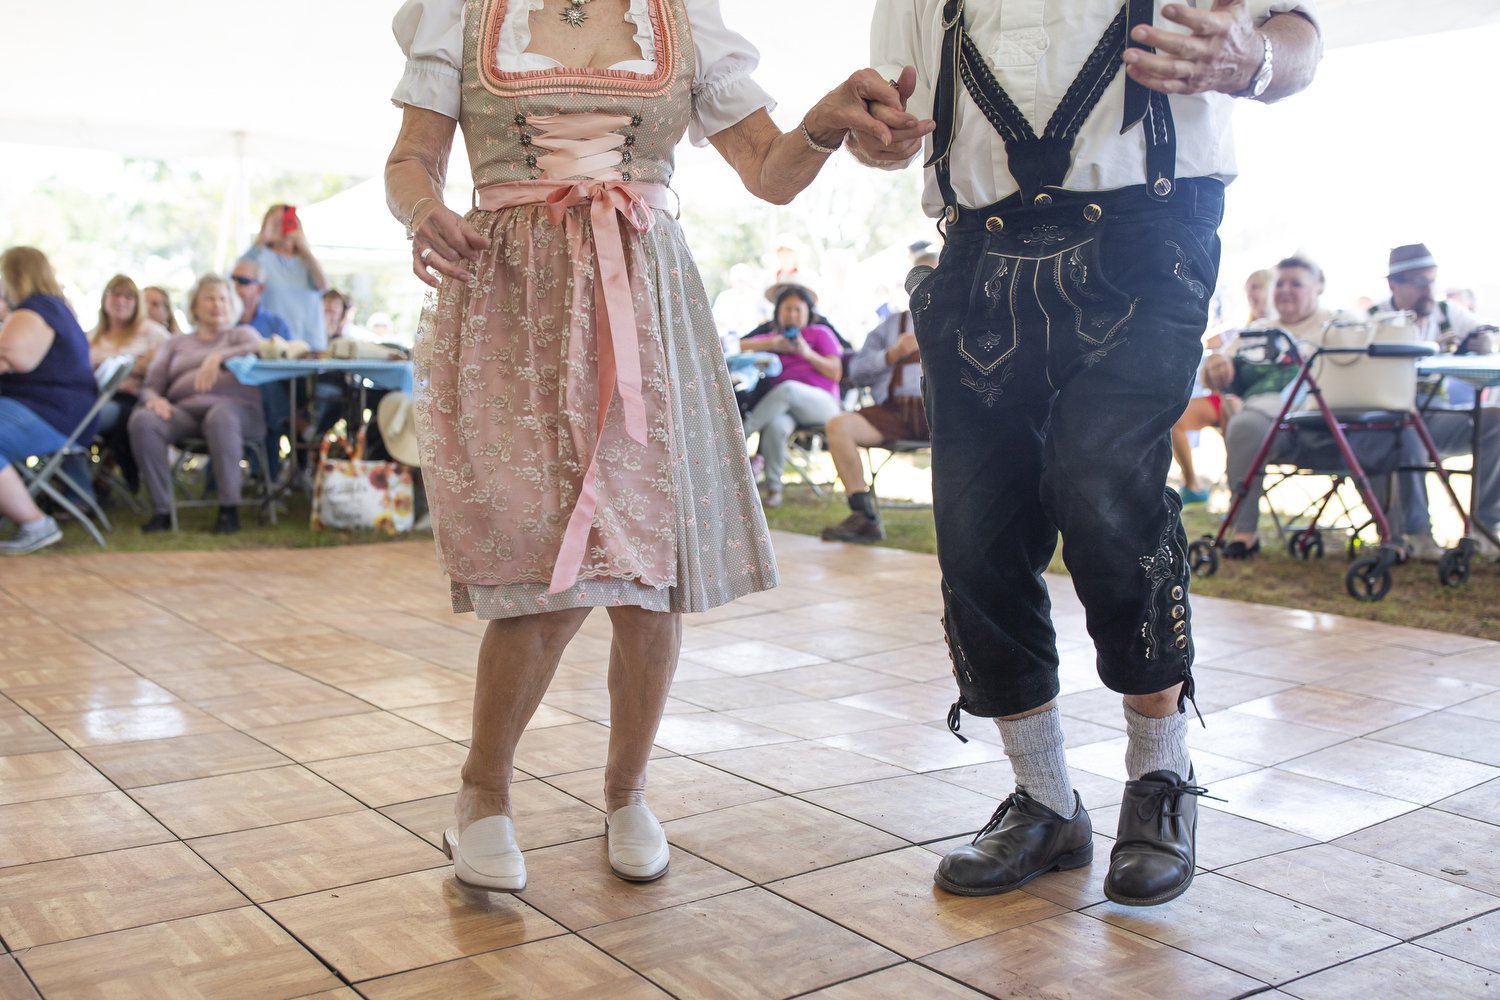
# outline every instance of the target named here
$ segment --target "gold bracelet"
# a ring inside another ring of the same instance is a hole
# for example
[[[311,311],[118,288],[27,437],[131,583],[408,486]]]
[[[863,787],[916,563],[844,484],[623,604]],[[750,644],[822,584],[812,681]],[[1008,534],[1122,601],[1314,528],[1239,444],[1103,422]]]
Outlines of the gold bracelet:
[[[831,147],[823,146],[815,140],[810,132],[804,119],[800,125],[800,132],[806,143],[813,151],[826,155],[830,155],[836,152],[842,146],[847,134],[840,137],[837,144]]]

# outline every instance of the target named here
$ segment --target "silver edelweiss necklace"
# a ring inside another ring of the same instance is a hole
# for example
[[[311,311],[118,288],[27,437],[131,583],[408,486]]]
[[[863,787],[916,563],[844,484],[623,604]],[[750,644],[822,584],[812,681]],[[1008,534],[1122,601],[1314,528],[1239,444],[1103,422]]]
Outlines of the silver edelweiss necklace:
[[[593,0],[568,0],[568,5],[561,10],[560,17],[570,27],[580,27],[588,20],[588,15],[583,8]]]

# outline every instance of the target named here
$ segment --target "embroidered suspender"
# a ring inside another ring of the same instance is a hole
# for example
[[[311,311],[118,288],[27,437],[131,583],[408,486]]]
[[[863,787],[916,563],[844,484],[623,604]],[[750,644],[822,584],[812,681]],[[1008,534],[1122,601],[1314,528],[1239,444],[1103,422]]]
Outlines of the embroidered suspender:
[[[1128,39],[1130,27],[1153,23],[1154,0],[1127,0],[1102,36],[1039,137],[1000,84],[964,25],[964,0],[947,0],[943,13],[944,38],[934,104],[934,152],[927,165],[935,168],[936,179],[945,202],[949,223],[957,219],[958,206],[951,182],[951,159],[960,83],[1005,143],[1010,171],[1025,203],[1037,202],[1045,187],[1061,187],[1070,166],[1077,134],[1122,66],[1120,57],[1127,46],[1144,47]],[[1146,127],[1148,190],[1155,200],[1167,201],[1174,187],[1175,159],[1175,131],[1167,98],[1126,77],[1122,134],[1140,122]]]

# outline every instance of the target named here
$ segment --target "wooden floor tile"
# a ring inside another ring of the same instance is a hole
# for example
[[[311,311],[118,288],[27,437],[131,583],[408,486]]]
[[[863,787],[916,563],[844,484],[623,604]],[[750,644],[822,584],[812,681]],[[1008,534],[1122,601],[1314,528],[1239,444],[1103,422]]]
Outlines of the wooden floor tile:
[[[1394,864],[1329,845],[1315,845],[1223,869],[1221,874],[1403,939],[1419,936],[1463,919],[1500,908],[1500,898]],[[1372,884],[1382,887],[1379,893],[1370,892]]]
[[[983,995],[914,963],[906,963],[804,995],[806,1000],[908,1000],[920,996],[926,1000],[979,1000]]]
[[[40,720],[66,743],[76,748],[110,744],[167,739],[229,729],[224,723],[186,703],[173,703],[98,709],[87,711],[41,716]]]
[[[14,803],[111,791],[114,787],[109,781],[74,751],[65,749],[0,757],[0,805]]]
[[[951,706],[958,698],[950,678],[930,683],[907,684],[846,696],[837,700],[841,704],[914,722],[927,722],[945,719]]]
[[[439,743],[430,745],[312,762],[306,766],[372,808],[444,794],[456,787],[467,750],[456,743]]]
[[[1345,736],[1325,729],[1251,715],[1231,710],[1205,716],[1206,727],[1192,733],[1190,738],[1193,751],[1203,751],[1264,766],[1269,766],[1345,741]]]
[[[882,688],[898,686],[909,681],[871,668],[859,666],[854,663],[827,663],[813,666],[783,670],[761,676],[759,680],[764,684],[799,695],[800,699],[835,699]]]
[[[647,800],[654,814],[663,822],[776,796],[775,791],[691,758],[665,757],[652,761],[647,776]],[[605,809],[603,786],[604,768],[599,768],[549,777],[548,783],[601,810]]]
[[[564,929],[514,895],[479,891],[459,884],[447,868],[396,876],[266,904],[265,910],[283,927],[351,982],[371,979],[560,934]]]
[[[874,631],[867,627],[838,627],[786,636],[780,640],[780,644],[831,660],[847,660],[874,653],[903,648],[919,644],[911,638],[888,635]]]
[[[1128,741],[1125,736],[1114,739],[1069,747],[1067,756],[1071,769],[1088,771],[1123,783],[1128,777],[1124,763]],[[1263,769],[1260,765],[1210,752],[1195,744],[1196,734],[1190,731],[1189,738],[1190,757],[1197,781],[1201,784],[1216,787],[1218,782]]]
[[[609,867],[605,837],[595,838],[527,852],[528,886],[523,896],[527,902],[571,930],[575,931],[666,909],[749,887],[749,882],[683,850],[673,851],[669,869],[663,877],[650,883],[631,883],[614,876]]]
[[[1425,673],[1417,673],[1403,666],[1377,667],[1341,675],[1326,682],[1328,686],[1369,696],[1407,703],[1430,709],[1442,709],[1493,692],[1495,685]]]
[[[296,681],[251,689],[240,693],[197,701],[199,708],[223,722],[240,730],[318,720],[336,716],[369,713],[373,706],[356,697],[315,681],[300,679]]]
[[[998,746],[978,741],[961,743],[948,731],[921,725],[907,725],[821,739],[825,744],[857,753],[915,772],[938,770],[1001,759],[1005,756]]]
[[[338,686],[343,690],[371,704],[386,710],[461,700],[472,699],[474,684],[472,677],[439,667],[420,664],[397,675],[376,680],[346,682]]]
[[[1372,734],[1372,739],[1435,752],[1500,767],[1500,722],[1449,712],[1436,712]]]
[[[767,998],[785,998],[897,963],[896,955],[763,890],[754,888],[696,903],[692,903],[583,931],[583,936],[674,995],[702,997]],[[748,928],[754,928],[754,946],[747,944]]]
[[[726,714],[742,720],[781,731],[801,739],[810,739],[901,725],[901,720],[886,714],[853,707],[833,701],[811,701],[735,710]]]
[[[1396,939],[1355,923],[1282,898],[1211,872],[1197,876],[1188,892],[1171,902],[1153,907],[1128,907],[1106,902],[1088,911],[1102,920],[1272,984],[1280,984],[1395,944]],[[1244,933],[1246,913],[1256,913],[1254,935]]]
[[[1500,974],[1500,911],[1493,911],[1483,916],[1457,925],[1423,938],[1418,942],[1423,948],[1453,957]]]
[[[1422,809],[1362,830],[1336,841],[1336,845],[1489,893],[1500,897],[1500,827],[1431,809]]]
[[[1371,697],[1333,688],[1308,686],[1286,690],[1234,706],[1239,713],[1329,729],[1350,736],[1361,736],[1426,714],[1430,710],[1415,705]]]
[[[424,728],[390,714],[381,712],[344,716],[250,730],[250,735],[296,761],[307,762],[444,742],[441,737]]]
[[[36,991],[31,982],[11,954],[0,955],[0,998],[7,1000],[40,1000],[40,996]]]
[[[671,689],[674,698],[693,707],[695,711],[723,711],[762,708],[772,708],[805,700],[802,695],[764,680],[726,676],[712,679],[690,680],[678,679]],[[590,718],[607,719],[607,698],[602,712],[597,710],[587,713]],[[580,708],[570,708],[577,713]]]
[[[35,716],[63,715],[107,708],[166,704],[177,700],[170,691],[139,676],[127,675],[60,681],[23,687],[7,687],[6,694],[23,710]]]
[[[425,705],[392,709],[391,714],[409,720],[453,741],[465,741],[471,738],[473,707],[472,698]],[[587,721],[581,717],[543,704],[537,711],[527,725],[527,729],[539,729]],[[608,718],[607,709],[599,718]]]
[[[986,796],[996,805],[1015,789],[1015,777],[1008,759],[940,771],[928,772],[930,777],[951,783]],[[1090,808],[1118,804],[1123,796],[1124,782],[1116,780],[1076,768],[1069,767],[1069,776],[1074,789],[1079,793],[1086,808]]]
[[[1435,803],[1434,808],[1500,826],[1500,778]]]
[[[784,798],[755,802],[663,824],[670,842],[733,872],[760,884],[876,853],[907,846],[904,840],[796,799]]]
[[[951,681],[953,668],[946,642],[939,641],[916,646],[911,646],[863,656],[851,659],[847,662],[854,666],[883,673],[910,683],[922,683],[936,681]]]
[[[518,841],[524,851],[598,836],[604,828],[604,813],[598,809],[539,780],[532,779],[514,782],[511,792]],[[404,827],[436,846],[441,846],[442,832],[454,825],[455,792],[446,795],[385,807],[380,811]]]
[[[0,868],[165,842],[173,839],[171,833],[121,791],[36,801],[0,806]]]
[[[827,662],[827,658],[786,645],[760,640],[747,640],[711,647],[685,651],[682,656],[684,661],[702,664],[731,675],[744,676],[812,665]]]
[[[1284,986],[1283,991],[1302,1000],[1364,1000],[1375,996],[1395,998],[1478,997],[1494,992],[1496,984],[1493,972],[1408,944],[1362,958]]]
[[[130,795],[182,839],[189,839],[357,811],[362,808],[359,802],[300,765],[280,767],[136,788]]]
[[[485,998],[489,1000],[586,1000],[593,997],[614,1000],[666,1000],[668,995],[600,950],[574,936],[548,939],[360,984],[361,992],[372,1000],[427,1000],[434,997]]]
[[[794,737],[787,733],[767,727],[744,721],[719,713],[670,714],[663,719],[655,739],[656,745],[677,754],[688,755],[792,741]]]
[[[0,718],[0,757],[37,753],[49,751],[66,750],[67,746],[35,719],[18,711]]]
[[[1023,891],[1072,910],[1079,910],[1102,902],[1105,898],[1103,883],[1107,874],[1115,830],[1112,826],[1103,828],[1095,823],[1093,841],[1093,861],[1085,867],[1071,870],[1050,872],[1028,883]],[[942,856],[948,848],[935,852]],[[970,838],[963,838],[958,842],[967,843]]]
[[[1200,808],[1211,808],[1229,812],[1317,840],[1331,840],[1353,831],[1374,825],[1414,809],[1412,803],[1272,768],[1213,783],[1210,793],[1227,801],[1200,800]]]
[[[338,986],[338,981],[326,968],[259,910],[246,907],[113,932],[97,937],[33,948],[22,961],[48,998],[90,998],[107,996],[121,1000],[175,1000],[179,998],[275,998],[304,997]]]
[[[540,777],[600,767],[606,762],[608,744],[608,728],[597,723],[589,722],[528,731],[524,732],[517,748],[516,767],[527,774]]]
[[[1105,997],[1121,1000],[1159,1000],[1167,983],[1173,996],[1227,998],[1247,993],[1264,985],[1256,980],[1126,930],[1081,914],[1067,913],[965,944],[923,959],[922,964],[997,997],[1022,997],[1052,1000]]]
[[[1367,739],[1356,739],[1283,763],[1281,769],[1425,805],[1500,777],[1500,768],[1440,754]]]
[[[170,843],[25,865],[0,871],[0,931],[9,946],[18,949],[239,906],[245,902],[244,897],[184,845]]]
[[[192,841],[191,847],[256,903],[448,864],[440,851],[377,813],[364,811],[214,836]]]
[[[849,751],[838,749],[819,742],[799,741],[705,754],[696,758],[707,764],[785,793],[793,793],[845,783],[873,780],[909,774],[908,770]]]
[[[911,959],[1065,912],[1063,907],[1026,893],[1014,892],[995,896],[967,897],[948,894],[933,885],[934,858],[928,851],[915,847],[865,858],[768,885],[768,889]]]
[[[1315,843],[1311,838],[1216,809],[1199,808],[1198,813],[1198,827],[1196,839],[1196,863],[1199,868],[1212,870],[1305,847]],[[1118,809],[1111,811],[1111,820],[1102,832],[1114,836],[1118,822]]]
[[[303,676],[282,666],[259,660],[245,662],[176,669],[162,673],[152,673],[155,681],[179,699],[200,705],[204,702],[258,691],[275,687],[304,685],[309,682]]]
[[[997,803],[992,798],[925,775],[911,775],[805,792],[798,797],[915,843],[974,833],[987,822]]]
[[[225,731],[161,740],[119,744],[85,748],[82,752],[89,762],[112,781],[125,788],[154,785],[285,765],[289,759],[249,736],[238,732]]]

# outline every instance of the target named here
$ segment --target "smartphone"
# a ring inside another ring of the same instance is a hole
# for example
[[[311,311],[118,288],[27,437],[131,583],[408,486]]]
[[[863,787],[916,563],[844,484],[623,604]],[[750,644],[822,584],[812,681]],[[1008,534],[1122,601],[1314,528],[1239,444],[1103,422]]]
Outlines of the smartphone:
[[[800,328],[795,326],[789,326],[783,329],[783,336],[789,340],[796,340],[800,334]]]
[[[296,231],[300,228],[300,222],[297,215],[295,206],[288,205],[284,207],[282,228],[284,234],[289,234]]]

